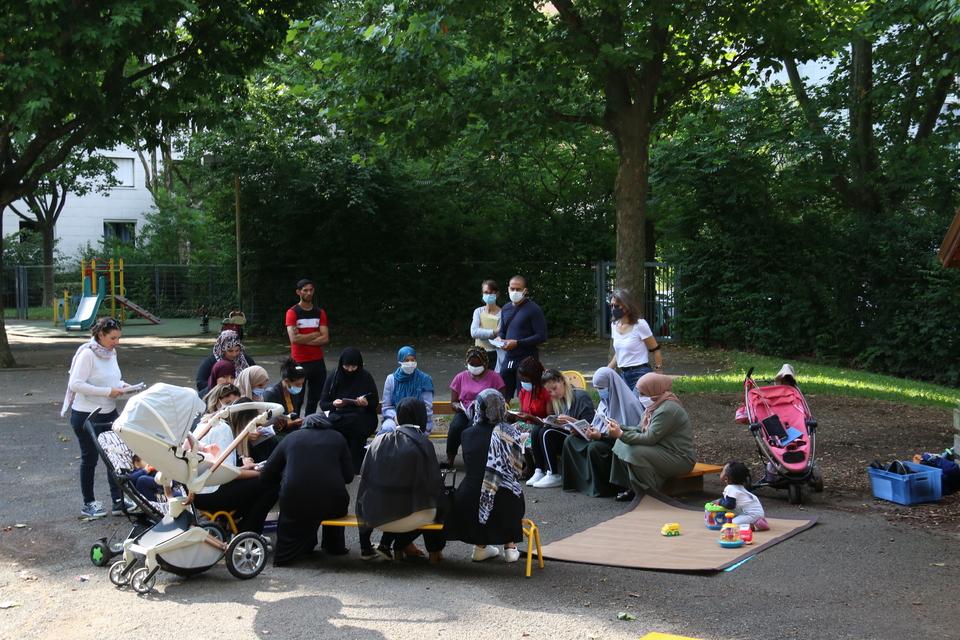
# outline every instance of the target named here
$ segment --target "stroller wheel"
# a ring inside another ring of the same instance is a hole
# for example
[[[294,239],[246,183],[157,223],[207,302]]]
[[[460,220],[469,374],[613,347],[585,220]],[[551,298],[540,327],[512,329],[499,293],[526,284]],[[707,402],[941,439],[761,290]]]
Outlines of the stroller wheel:
[[[93,565],[99,567],[103,567],[107,565],[114,555],[108,545],[105,539],[100,539],[90,547],[90,559]]]
[[[788,500],[790,504],[802,504],[803,500],[803,484],[794,484],[792,483],[787,486],[788,492]]]
[[[207,531],[207,533],[215,537],[220,541],[225,543],[229,540],[229,536],[219,524],[211,521],[212,522],[203,522],[200,526]]]
[[[125,572],[126,566],[125,560],[119,560],[112,565],[108,575],[110,580],[115,586],[120,587],[127,585],[130,580],[130,572]]]
[[[231,574],[238,579],[250,579],[258,575],[265,568],[268,552],[266,542],[262,536],[254,532],[243,532],[234,537],[227,548],[226,557],[226,565]]]
[[[131,579],[131,586],[137,593],[142,595],[150,592],[154,587],[156,579],[156,570],[150,572],[146,567],[142,567],[133,572]]]
[[[823,491],[824,487],[822,473],[818,464],[814,464],[812,467],[809,483],[813,491],[819,493]]]

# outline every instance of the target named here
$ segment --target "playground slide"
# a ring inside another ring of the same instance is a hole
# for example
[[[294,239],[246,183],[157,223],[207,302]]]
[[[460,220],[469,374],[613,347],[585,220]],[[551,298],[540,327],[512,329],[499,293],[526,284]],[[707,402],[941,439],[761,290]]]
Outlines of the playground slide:
[[[97,295],[91,293],[91,281],[89,277],[85,277],[83,281],[83,295],[79,303],[74,317],[65,321],[65,328],[69,331],[73,330],[84,331],[88,330],[96,319],[99,308],[104,299],[106,290],[106,283],[105,279],[102,275],[98,280]]]

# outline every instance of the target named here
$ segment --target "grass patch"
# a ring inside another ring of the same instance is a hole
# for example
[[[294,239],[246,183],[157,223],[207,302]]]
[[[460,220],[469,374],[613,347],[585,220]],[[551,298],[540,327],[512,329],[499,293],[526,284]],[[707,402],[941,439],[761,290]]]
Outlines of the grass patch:
[[[940,385],[868,372],[863,370],[831,366],[794,360],[790,362],[797,371],[798,382],[804,393],[859,397],[914,405],[953,408],[960,404],[960,390]],[[757,380],[771,380],[785,361],[784,359],[732,351],[716,351],[716,357],[724,363],[722,369],[716,373],[707,375],[682,377],[675,381],[675,391],[685,393],[742,393],[743,380],[749,368],[754,367],[753,377]]]

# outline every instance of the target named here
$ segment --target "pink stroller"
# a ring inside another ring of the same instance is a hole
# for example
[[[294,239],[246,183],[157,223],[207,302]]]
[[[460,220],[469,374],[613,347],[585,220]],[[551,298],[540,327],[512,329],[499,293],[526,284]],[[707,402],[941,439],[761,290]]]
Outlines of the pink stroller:
[[[768,486],[787,491],[790,504],[802,504],[806,486],[817,492],[823,491],[823,481],[819,467],[815,461],[817,423],[810,411],[809,407],[794,378],[792,368],[785,364],[774,385],[760,386],[752,377],[753,367],[748,371],[744,383],[744,412],[738,412],[738,422],[747,424],[757,443],[758,452],[766,472],[764,478],[752,487]]]

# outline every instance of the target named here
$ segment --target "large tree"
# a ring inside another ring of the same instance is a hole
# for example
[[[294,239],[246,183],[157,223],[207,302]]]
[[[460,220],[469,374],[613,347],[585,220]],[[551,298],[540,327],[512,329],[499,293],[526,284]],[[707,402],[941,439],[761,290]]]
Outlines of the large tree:
[[[795,0],[785,2],[693,0],[686,1],[564,0],[472,0],[419,1],[341,0],[317,20],[302,24],[296,55],[310,66],[302,86],[319,88],[319,105],[333,122],[354,130],[367,130],[385,146],[399,142],[419,150],[468,144],[494,154],[508,144],[570,138],[573,130],[586,128],[607,134],[619,161],[612,192],[616,206],[617,274],[619,284],[643,295],[650,139],[655,126],[689,103],[736,88],[785,49],[799,49],[798,38],[805,35],[804,47],[819,46],[823,38],[807,34],[826,19],[823,2]]]
[[[286,36],[289,20],[311,3],[294,0],[214,0],[198,3],[187,0],[0,0],[0,109],[0,214],[12,202],[34,191],[47,174],[58,167],[77,149],[90,150],[124,140],[135,140],[159,121],[173,127],[188,120],[203,122],[205,106],[217,104],[225,96],[242,90],[244,75]],[[8,345],[0,303],[0,367],[15,363]]]

